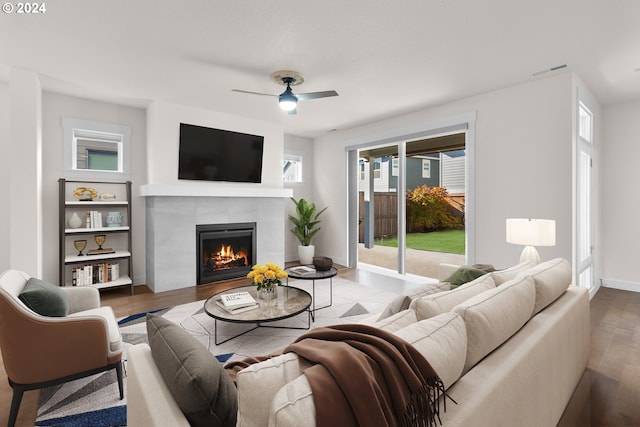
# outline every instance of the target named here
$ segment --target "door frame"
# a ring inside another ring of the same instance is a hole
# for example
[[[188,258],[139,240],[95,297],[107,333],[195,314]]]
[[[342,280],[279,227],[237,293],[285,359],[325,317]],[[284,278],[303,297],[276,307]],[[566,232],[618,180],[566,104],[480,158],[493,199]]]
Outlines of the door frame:
[[[457,116],[436,120],[413,126],[400,128],[392,131],[374,135],[345,145],[345,160],[347,172],[347,189],[346,193],[347,219],[347,231],[346,235],[348,268],[356,268],[358,263],[357,255],[358,251],[358,180],[359,176],[358,157],[358,150],[389,145],[403,145],[410,141],[454,133],[465,132],[466,165],[465,178],[466,191],[465,200],[465,228],[466,264],[473,264],[476,258],[475,223],[475,139],[476,111]],[[398,272],[404,275],[404,247],[399,248],[399,255]],[[404,168],[400,167],[400,174],[404,178]],[[399,221],[406,222],[406,218],[399,216]],[[399,226],[397,231],[407,229]]]

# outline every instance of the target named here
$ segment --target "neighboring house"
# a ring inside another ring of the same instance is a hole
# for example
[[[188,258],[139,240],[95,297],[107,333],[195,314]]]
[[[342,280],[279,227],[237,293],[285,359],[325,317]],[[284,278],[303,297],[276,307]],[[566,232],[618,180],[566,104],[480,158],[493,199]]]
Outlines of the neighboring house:
[[[407,173],[406,188],[410,190],[425,185],[431,187],[442,186],[446,188],[450,194],[465,194],[465,150],[457,150],[448,152],[429,155],[408,157],[406,164]],[[397,192],[398,182],[398,158],[388,156],[375,159],[373,163],[374,185],[374,193]],[[359,190],[364,192],[368,184],[370,169],[367,162],[360,160],[360,171]]]

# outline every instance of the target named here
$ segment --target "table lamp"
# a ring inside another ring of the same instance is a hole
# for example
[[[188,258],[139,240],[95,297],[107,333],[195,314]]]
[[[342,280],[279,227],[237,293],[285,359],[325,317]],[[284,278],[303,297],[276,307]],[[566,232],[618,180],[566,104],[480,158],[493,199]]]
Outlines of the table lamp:
[[[520,257],[520,263],[530,260],[533,260],[536,264],[540,262],[540,257],[535,246],[555,246],[555,220],[523,218],[506,218],[506,242],[514,244],[525,245]]]

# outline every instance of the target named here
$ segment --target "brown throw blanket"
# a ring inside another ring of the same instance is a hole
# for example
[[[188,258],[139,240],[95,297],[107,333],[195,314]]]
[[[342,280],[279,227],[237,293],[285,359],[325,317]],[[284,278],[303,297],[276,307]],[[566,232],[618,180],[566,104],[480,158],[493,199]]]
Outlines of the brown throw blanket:
[[[356,324],[347,324],[313,329],[279,352],[268,357],[294,351],[301,359],[301,367],[309,382],[313,393],[317,427],[356,426],[376,427],[399,426],[435,426],[439,416],[439,398],[444,392],[444,385],[427,360],[410,344],[390,333],[371,326]],[[233,380],[237,371],[269,357],[247,359],[230,363],[225,366]]]

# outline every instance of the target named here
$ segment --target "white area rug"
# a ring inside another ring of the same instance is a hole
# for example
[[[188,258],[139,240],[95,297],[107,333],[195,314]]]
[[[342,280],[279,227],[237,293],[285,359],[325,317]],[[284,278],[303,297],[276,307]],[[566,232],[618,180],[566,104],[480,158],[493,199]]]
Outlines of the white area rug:
[[[297,337],[306,332],[306,330],[262,327],[220,345],[214,344],[214,319],[204,312],[203,300],[174,307],[161,313],[163,317],[180,325],[187,330],[215,355],[233,353],[232,360],[249,356],[264,355],[283,347],[290,343]],[[396,294],[335,277],[333,281],[333,299],[331,307],[317,310],[315,314],[315,322],[311,322],[311,328],[336,324],[355,323],[375,313],[381,312]],[[130,322],[120,328],[127,346],[146,341],[146,324],[143,316],[137,321]],[[241,324],[218,321],[218,342],[251,328],[254,324]],[[316,306],[329,305],[329,280],[316,281]],[[276,322],[271,322],[265,325],[303,327],[307,326],[307,314],[303,313],[297,316]],[[297,280],[290,280],[289,285],[304,289],[311,294],[312,281]]]
[[[126,425],[126,378],[125,383],[125,400],[119,400],[115,371],[112,371],[42,390],[36,425],[41,426],[76,426],[93,427]],[[214,345],[214,320],[203,311],[204,301],[198,301],[154,312],[185,328],[222,361],[242,359],[248,356],[266,355],[287,345],[308,330],[261,327],[220,345]],[[317,310],[311,328],[336,324],[355,323],[383,310],[394,297],[394,293],[335,277],[333,281],[333,299],[331,307]],[[145,313],[119,319],[120,327],[125,345],[124,354],[126,372],[126,350],[133,345],[147,341]],[[253,324],[238,324],[218,321],[218,342],[251,328]],[[329,280],[316,281],[316,307],[329,304]],[[271,323],[280,326],[306,327],[308,314],[304,312],[298,316]],[[311,293],[312,281],[290,280],[288,285],[299,287]]]

